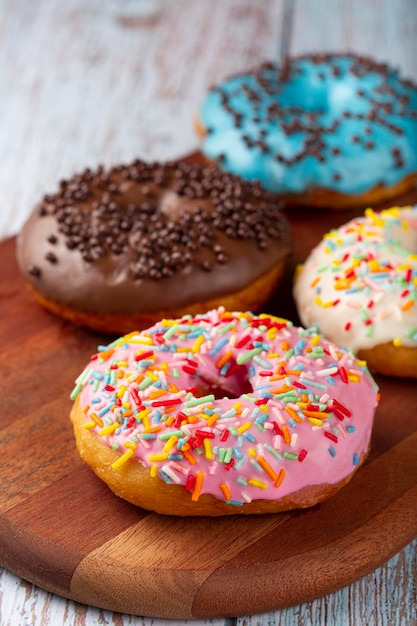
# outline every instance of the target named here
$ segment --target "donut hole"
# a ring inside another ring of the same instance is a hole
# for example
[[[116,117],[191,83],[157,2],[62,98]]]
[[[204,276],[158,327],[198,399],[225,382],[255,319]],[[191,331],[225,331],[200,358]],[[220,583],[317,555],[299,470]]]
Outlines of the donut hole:
[[[201,397],[205,395],[213,394],[217,400],[226,398],[238,400],[242,395],[254,392],[249,377],[249,371],[247,367],[241,366],[236,368],[230,375],[221,379],[210,379],[200,375],[199,383],[196,387],[196,397]],[[231,371],[234,364],[230,367]]]

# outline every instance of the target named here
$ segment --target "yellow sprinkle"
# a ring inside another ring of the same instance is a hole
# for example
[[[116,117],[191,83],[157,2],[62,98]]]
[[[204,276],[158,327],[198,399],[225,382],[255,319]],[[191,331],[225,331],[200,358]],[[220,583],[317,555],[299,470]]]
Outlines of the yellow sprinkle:
[[[126,409],[130,409],[131,407],[131,403],[127,401],[122,403],[122,407]]]
[[[146,417],[147,417],[151,410],[150,408],[145,408],[138,413],[136,414],[136,418],[138,421],[142,420]]]
[[[150,473],[151,477],[156,477],[158,469],[156,465],[152,465],[150,468]]]
[[[310,340],[310,344],[315,345],[319,343],[321,339],[320,336],[321,335],[315,334]],[[288,371],[287,372],[288,374]]]
[[[121,385],[119,389],[116,394],[116,395],[118,398],[122,398],[126,391],[126,387],[125,385]]]
[[[400,338],[395,338],[393,341],[393,345],[396,347],[398,347],[402,345],[402,342]]]
[[[307,417],[308,421],[314,425],[319,426],[323,425],[322,424],[322,420],[321,420],[317,418],[311,417]]]
[[[249,448],[248,451],[248,455],[252,457],[256,457],[257,454],[255,449],[253,448]]]
[[[125,453],[116,460],[111,466],[114,469],[118,469],[123,465],[132,457],[134,453],[134,449],[128,449]]]
[[[112,434],[116,429],[120,427],[119,423],[117,422],[105,427],[98,432],[99,436],[105,436],[109,434]]]
[[[212,460],[213,459],[213,455],[212,450],[210,439],[207,437],[206,436],[203,440],[203,444],[205,455],[205,456],[208,460]]]
[[[153,462],[164,461],[168,459],[168,454],[166,453],[156,453],[148,456],[148,458],[149,462]]]
[[[220,486],[220,488],[226,500],[230,500],[232,499],[232,495],[230,490],[227,484],[225,483],[221,483]]]
[[[133,442],[129,441],[126,441],[124,444],[125,447],[128,448],[132,450],[136,450],[137,448],[137,444]]]
[[[163,452],[169,452],[173,446],[177,443],[178,439],[178,437],[174,435],[172,435],[166,442],[164,446],[163,447]]]
[[[262,489],[266,489],[267,488],[267,484],[264,482],[257,479],[251,478],[246,482],[252,486]]]
[[[237,430],[240,434],[244,433],[245,432],[251,427],[252,423],[253,422],[249,421],[240,426]]]
[[[87,429],[91,429],[95,428],[96,424],[92,421],[88,422],[86,422],[83,424],[83,428]]]
[[[141,336],[139,339],[131,339],[130,338],[129,343],[134,344],[142,344],[149,345],[154,343],[152,338],[142,335]],[[123,342],[124,344],[124,341],[122,341],[121,346]]]
[[[204,336],[202,335],[200,335],[196,340],[194,344],[191,349],[192,352],[194,353],[198,353],[204,340]]]
[[[275,327],[271,327],[271,328],[267,330],[266,337],[267,335],[268,340],[272,340],[275,339],[278,329]]]

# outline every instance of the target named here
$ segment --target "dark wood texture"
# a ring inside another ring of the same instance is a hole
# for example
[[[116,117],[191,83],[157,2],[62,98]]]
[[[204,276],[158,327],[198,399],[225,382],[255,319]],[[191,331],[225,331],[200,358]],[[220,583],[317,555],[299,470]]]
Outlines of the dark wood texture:
[[[177,618],[210,618],[252,614],[276,609],[320,597],[354,581],[382,564],[417,536],[417,382],[377,377],[382,398],[376,417],[370,458],[349,484],[331,500],[309,510],[272,516],[207,519],[166,517],[142,511],[115,497],[80,460],[76,451],[68,415],[71,407],[69,396],[73,382],[98,344],[110,338],[83,330],[50,315],[35,303],[17,269],[14,238],[0,243],[0,338],[2,349],[0,360],[0,453],[2,472],[0,491],[0,564],[22,577],[60,595],[106,609],[141,615]],[[290,218],[294,229],[295,252],[284,281],[266,310],[297,320],[290,292],[294,267],[329,228],[350,219],[352,212],[326,213],[291,212]]]

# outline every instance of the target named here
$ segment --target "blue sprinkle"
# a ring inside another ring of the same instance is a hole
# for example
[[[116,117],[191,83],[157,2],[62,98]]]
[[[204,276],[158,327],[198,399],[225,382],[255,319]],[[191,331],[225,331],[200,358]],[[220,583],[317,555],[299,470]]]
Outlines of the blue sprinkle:
[[[249,432],[245,432],[244,435],[245,438],[252,443],[254,443],[256,440],[254,436],[250,433]]]
[[[351,433],[355,431],[355,426],[351,425],[347,425],[349,426],[346,426],[346,431],[349,433]]]
[[[101,417],[103,416],[111,410],[114,405],[115,407],[115,403],[112,403],[104,407],[98,412],[98,416]]]
[[[229,339],[226,337],[224,337],[214,346],[210,352],[209,351],[210,356],[215,356],[221,349],[223,347],[228,343]]]
[[[161,479],[164,480],[165,483],[170,484],[172,483],[172,481],[170,477],[166,474],[165,473],[161,468],[158,473]]]
[[[331,445],[328,449],[329,452],[332,457],[335,457],[336,456],[336,452],[334,448]]]
[[[359,456],[357,452],[356,451],[353,455],[353,465],[357,465],[359,461]]]
[[[226,500],[226,503],[235,506],[242,506],[243,504],[243,502],[232,500]]]
[[[220,375],[225,377],[227,372],[231,366],[231,362],[229,361],[227,361],[222,367],[220,371]]]

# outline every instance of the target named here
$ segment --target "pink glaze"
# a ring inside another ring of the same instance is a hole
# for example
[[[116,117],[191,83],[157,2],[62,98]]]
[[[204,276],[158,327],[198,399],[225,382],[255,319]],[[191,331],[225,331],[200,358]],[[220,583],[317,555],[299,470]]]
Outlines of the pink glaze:
[[[149,467],[150,472],[166,482],[182,485],[190,491],[192,499],[197,500],[200,494],[207,493],[237,506],[255,499],[277,499],[311,485],[337,483],[352,473],[368,450],[374,414],[378,399],[377,388],[364,363],[321,337],[315,328],[307,330],[295,327],[288,321],[269,316],[256,316],[251,313],[230,313],[220,309],[196,317],[186,316],[178,320],[164,320],[148,330],[127,335],[100,350],[77,380],[71,398],[79,396],[86,418],[85,427],[95,431],[105,444],[121,453],[114,470],[131,458]]]

